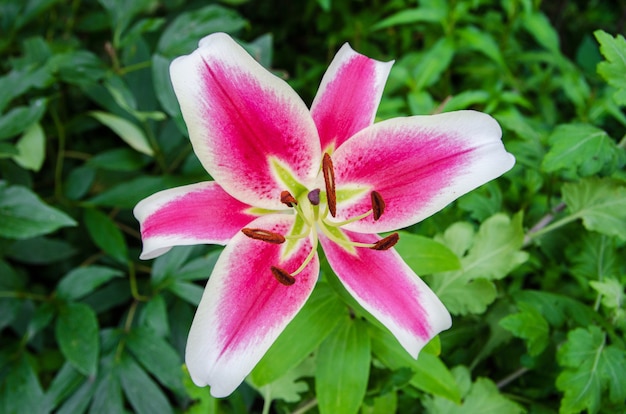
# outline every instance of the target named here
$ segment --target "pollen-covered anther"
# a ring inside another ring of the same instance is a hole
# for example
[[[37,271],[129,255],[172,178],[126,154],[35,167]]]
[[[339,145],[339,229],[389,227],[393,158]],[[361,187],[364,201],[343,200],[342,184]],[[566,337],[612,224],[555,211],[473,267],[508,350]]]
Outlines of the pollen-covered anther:
[[[285,242],[285,237],[277,233],[274,233],[263,229],[253,228],[243,228],[241,231],[247,236],[253,239],[259,240],[274,244],[281,244]]]
[[[294,284],[296,280],[290,273],[283,269],[275,266],[271,266],[271,271],[273,275],[278,281],[279,282],[284,285],[289,286]]]
[[[322,164],[322,170],[325,182],[326,191],[327,197],[327,203],[330,214],[334,217],[336,216],[336,194],[335,183],[334,168],[330,157],[328,153],[324,153]]]
[[[399,240],[399,235],[398,233],[394,233],[374,243],[371,249],[378,250],[387,250],[394,246]]]
[[[281,192],[280,200],[281,202],[289,207],[292,207],[298,204],[297,200],[293,196],[289,191],[286,190]]]
[[[374,220],[376,221],[381,217],[384,212],[386,205],[381,195],[376,191],[371,191],[371,200],[373,216]]]

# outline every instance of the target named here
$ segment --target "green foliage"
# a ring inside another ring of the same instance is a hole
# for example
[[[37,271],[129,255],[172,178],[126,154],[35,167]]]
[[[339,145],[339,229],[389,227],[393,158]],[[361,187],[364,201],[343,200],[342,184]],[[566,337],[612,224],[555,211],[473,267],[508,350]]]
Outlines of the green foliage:
[[[626,398],[626,309],[624,303],[626,280],[626,46],[619,2],[545,2],[513,0],[284,1],[225,0],[212,2],[98,0],[90,2],[0,1],[0,286],[0,413],[162,413],[317,412],[348,413],[621,412]],[[139,261],[140,237],[131,211],[138,201],[160,190],[209,179],[192,151],[168,74],[172,59],[192,51],[202,37],[217,31],[229,32],[268,69],[287,80],[309,104],[332,55],[346,41],[363,54],[385,61],[395,60],[376,119],[468,109],[490,113],[502,124],[504,146],[517,157],[517,166],[503,177],[467,195],[428,220],[401,231],[396,251],[431,286],[454,316],[452,328],[430,342],[415,360],[345,292],[323,259],[321,279],[308,302],[237,391],[228,399],[217,399],[192,383],[182,362],[187,333],[207,279],[222,249],[212,246],[178,247],[153,261]]]

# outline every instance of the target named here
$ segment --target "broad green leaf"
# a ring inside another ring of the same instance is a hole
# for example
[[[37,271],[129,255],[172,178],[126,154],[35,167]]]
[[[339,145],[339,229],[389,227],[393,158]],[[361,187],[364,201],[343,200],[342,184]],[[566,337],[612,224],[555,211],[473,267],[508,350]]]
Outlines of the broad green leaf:
[[[202,388],[197,386],[192,380],[185,366],[183,368],[184,380],[183,381],[186,393],[192,400],[191,404],[185,412],[188,414],[217,414],[221,412],[218,408],[220,399],[211,396],[210,392],[208,387]]]
[[[150,330],[154,331],[155,334],[160,337],[168,337],[170,330],[168,319],[168,313],[165,301],[163,295],[157,294],[150,299],[142,309],[139,319],[140,324]]]
[[[431,8],[419,7],[421,8],[403,10],[388,17],[375,24],[371,28],[372,31],[378,30],[398,25],[418,23],[420,22],[435,23],[441,22],[446,18],[447,10],[442,8]]]
[[[463,390],[463,400],[462,404],[458,404],[446,399],[436,396],[432,397],[428,396],[424,399],[423,403],[428,413],[433,414],[455,414],[478,413],[489,413],[498,414],[502,413],[513,414],[520,414],[526,412],[523,408],[500,393],[496,385],[490,380],[486,378],[479,378],[473,383],[470,382],[470,374],[466,367],[460,366],[453,369],[456,382],[460,385]]]
[[[18,240],[11,244],[6,250],[6,255],[12,259],[24,263],[40,265],[54,263],[69,258],[77,253],[77,249],[66,241],[62,240],[43,237],[35,237],[24,240]]]
[[[618,89],[618,93],[615,94],[618,103],[622,105],[626,105],[626,94],[623,93],[626,88],[626,39],[621,34],[614,37],[601,30],[596,30],[594,35],[600,44],[600,51],[606,60],[598,64],[597,69],[598,73],[611,85]]]
[[[617,239],[598,233],[594,232],[584,234],[577,246],[578,248],[567,252],[567,256],[571,261],[570,272],[577,277],[594,281],[597,280],[602,280],[608,277],[618,278],[620,274],[620,255],[617,249],[616,243]]]
[[[315,372],[315,358],[312,356],[303,361],[302,363],[289,371],[271,383],[258,387],[251,381],[247,382],[260,393],[267,404],[271,401],[279,399],[288,402],[297,402],[301,400],[301,394],[309,390],[307,382],[303,380],[303,377],[313,377]]]
[[[456,30],[456,33],[464,43],[462,45],[473,49],[485,55],[498,64],[501,68],[505,68],[506,66],[504,59],[500,51],[498,44],[491,34],[485,31],[481,30],[474,26],[469,26],[462,29]]]
[[[107,68],[102,60],[95,54],[87,50],[82,50],[76,50],[55,54],[50,58],[47,64],[49,68],[55,72],[62,81],[81,86],[88,86],[98,81],[107,75]]]
[[[119,171],[137,171],[149,163],[150,159],[127,148],[117,148],[115,149],[100,153],[89,159],[87,164],[93,167],[106,170]]]
[[[57,297],[67,300],[74,300],[82,298],[95,290],[100,286],[108,282],[113,278],[123,276],[122,272],[116,269],[99,266],[88,266],[74,269],[65,275],[61,280],[57,286]]]
[[[121,390],[119,370],[117,361],[114,362],[112,356],[107,356],[101,365],[93,394],[93,400],[90,409],[90,413],[120,413],[124,412],[124,403]]]
[[[600,294],[602,295],[602,304],[607,307],[613,309],[617,309],[623,306],[624,302],[624,286],[617,280],[613,278],[609,278],[603,281],[590,281],[590,286]]]
[[[0,236],[12,239],[26,239],[50,233],[62,227],[76,225],[76,222],[70,217],[64,213],[43,203],[38,196],[25,187],[19,186],[7,186],[5,182],[0,181]]]
[[[403,231],[399,233],[400,239],[394,248],[417,275],[421,275],[456,270],[460,268],[460,262],[458,256],[447,247],[441,243],[426,237],[417,235]]]
[[[149,372],[162,384],[169,389],[183,396],[182,372],[180,368],[182,364],[182,360],[176,351],[166,341],[151,330],[143,327],[139,327],[132,330],[127,338],[127,344],[129,349],[145,370]]]
[[[96,390],[95,382],[91,381],[85,381],[83,380],[82,385],[71,394],[55,412],[55,414],[71,414],[84,412],[88,406]]]
[[[141,12],[154,6],[152,0],[137,0],[133,1],[117,0],[99,0],[99,2],[108,13],[111,21],[111,25],[114,30],[115,38],[114,36],[116,46],[118,45],[121,35],[133,20],[133,18]]]
[[[120,381],[124,392],[135,412],[139,414],[148,414],[161,413],[165,414],[173,412],[168,400],[161,390],[144,370],[134,361],[132,357],[126,355],[122,357],[121,362],[118,368]],[[176,370],[176,374],[180,374],[180,370]]]
[[[202,297],[204,291],[203,287],[196,284],[184,281],[176,280],[172,283],[167,285],[167,289],[178,297],[195,306],[198,306]]]
[[[392,391],[373,398],[373,401],[366,400],[361,409],[360,414],[383,414],[396,413],[398,404],[398,395],[396,392]]]
[[[169,69],[172,59],[169,59],[159,54],[154,54],[152,57],[152,69],[154,88],[158,100],[166,113],[173,117],[182,117],[179,105],[170,80],[169,73]]]
[[[11,138],[25,131],[33,125],[39,122],[43,115],[46,109],[46,101],[43,99],[38,99],[29,106],[27,107],[23,106],[15,107],[7,113],[0,116],[0,140]]]
[[[545,172],[554,172],[560,170],[565,170],[577,173],[581,176],[591,176],[601,171],[610,173],[624,162],[624,152],[618,148],[613,140],[603,130],[588,124],[565,124],[556,128],[548,138],[550,149],[543,160],[542,167]]]
[[[80,385],[85,383],[85,376],[80,373],[74,368],[70,362],[66,362],[58,371],[52,382],[48,388],[43,399],[42,404],[45,412],[51,412],[66,398],[78,393]]]
[[[251,379],[259,387],[274,381],[304,360],[310,353],[314,351],[346,314],[346,308],[330,288],[325,283],[318,283],[314,291],[308,301],[270,348],[251,373]],[[299,338],[295,342],[294,338]]]
[[[502,210],[502,193],[499,187],[494,181],[483,186],[479,189],[473,191],[460,198],[458,202],[458,207],[464,210],[470,212],[471,217],[479,222],[484,222],[487,218],[496,214]]]
[[[38,122],[31,125],[17,142],[16,147],[18,151],[18,155],[11,157],[15,162],[24,168],[39,172],[43,164],[45,157],[45,137],[44,132],[40,124]]]
[[[6,373],[0,382],[0,408],[5,413],[34,413],[41,412],[42,406],[42,399],[44,395],[42,388],[39,382],[37,372],[30,361],[30,357],[25,351],[21,355],[7,366],[3,366],[3,369]]]
[[[615,403],[623,402],[626,397],[626,389],[623,385],[626,381],[626,357],[623,351],[614,345],[607,345],[606,336],[597,326],[591,326],[587,329],[579,328],[569,332],[566,343],[557,351],[558,364],[565,368],[556,379],[556,387],[564,393],[561,403],[560,413],[573,413],[588,410],[592,413],[597,412],[601,406],[603,393],[608,391],[610,402]]]
[[[440,240],[447,245],[457,254],[467,253],[461,260],[461,269],[457,271],[438,274],[430,278],[430,285],[452,314],[483,313],[496,296],[495,286],[492,281],[504,278],[512,270],[527,260],[528,254],[520,250],[524,237],[521,213],[510,219],[502,214],[496,214],[485,221],[480,227],[477,234],[473,235],[467,225],[457,223],[448,229]]]
[[[84,212],[84,218],[89,234],[96,245],[118,262],[124,264],[127,262],[128,258],[127,246],[122,233],[110,217],[96,209],[88,208]]]
[[[437,356],[427,352],[423,349],[420,353],[417,360],[413,359],[401,346],[392,335],[384,331],[370,327],[370,332],[372,351],[379,360],[386,366],[393,370],[398,370],[405,367],[410,368],[413,373],[410,382],[413,386],[425,392],[448,399],[457,403],[460,402],[461,396],[459,389],[450,372],[440,359]]]
[[[370,365],[370,341],[366,323],[362,320],[345,318],[321,344],[316,359],[315,388],[320,414],[347,413],[345,414],[356,413],[361,405],[366,392]]]
[[[65,182],[64,192],[67,197],[72,200],[79,200],[88,193],[94,181],[96,174],[96,170],[89,165],[85,165],[72,169]]]
[[[247,22],[236,11],[217,5],[209,5],[198,9],[182,13],[168,26],[161,36],[156,50],[162,55],[171,58],[190,53],[197,48],[197,44],[198,40],[207,35],[212,33],[219,32],[234,33],[245,26]]]
[[[515,336],[526,340],[529,355],[534,356],[538,355],[549,345],[549,327],[547,322],[536,308],[524,302],[519,302],[517,305],[519,312],[515,314],[511,314],[507,316],[500,321],[500,325],[509,331]]]
[[[106,190],[89,200],[90,203],[101,206],[125,208],[132,209],[142,199],[164,189],[191,183],[193,181],[188,178],[165,176],[154,177],[148,176],[141,176],[126,182],[123,182],[111,188]]]
[[[517,303],[524,302],[536,308],[539,312],[548,322],[552,326],[557,327],[561,327],[567,322],[571,322],[585,326],[591,324],[594,319],[595,312],[590,308],[577,300],[571,298],[567,296],[548,292],[529,290],[523,290],[516,292],[513,296]]]
[[[178,271],[188,260],[191,254],[196,250],[196,246],[175,246],[167,254],[157,257],[153,263],[151,275],[151,281],[154,286],[157,286],[166,279],[171,278],[176,278]],[[208,277],[209,274],[205,275]]]
[[[95,375],[99,352],[98,322],[94,311],[88,306],[81,303],[70,303],[61,307],[57,320],[55,328],[56,338],[62,353],[67,359],[77,370],[86,375]]]
[[[99,111],[92,111],[89,114],[100,122],[108,127],[112,130],[131,147],[137,151],[151,156],[153,155],[153,151],[144,132],[133,123],[123,118],[113,114]]]
[[[563,185],[562,192],[563,198],[571,214],[568,219],[572,220],[581,218],[586,229],[599,232],[611,236],[616,236],[626,241],[626,187],[608,179],[589,178],[573,183]]]
[[[551,52],[558,54],[560,53],[559,39],[558,34],[546,16],[540,12],[531,12],[533,13],[528,13],[523,16],[522,21],[523,26],[530,35],[534,37],[537,42]]]
[[[414,89],[419,91],[437,82],[452,60],[455,50],[453,42],[446,38],[442,38],[422,55],[419,62],[413,71],[415,77],[413,81],[415,85]]]

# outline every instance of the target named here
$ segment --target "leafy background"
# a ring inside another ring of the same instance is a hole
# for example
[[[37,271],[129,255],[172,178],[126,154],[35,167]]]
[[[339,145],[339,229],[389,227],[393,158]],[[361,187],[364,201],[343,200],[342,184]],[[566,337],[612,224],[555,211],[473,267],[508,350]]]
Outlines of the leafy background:
[[[626,398],[626,372],[624,286],[626,282],[626,138],[626,40],[621,36],[626,20],[625,1],[437,0],[184,1],[180,0],[4,0],[0,2],[0,362],[0,413],[173,413],[311,412],[331,413],[622,412]],[[309,302],[235,394],[219,401],[191,383],[181,361],[187,332],[205,282],[220,251],[214,246],[181,247],[151,262],[139,262],[140,238],[131,210],[138,200],[161,189],[207,179],[192,151],[167,74],[172,58],[192,51],[200,38],[216,30],[231,33],[263,64],[285,79],[310,103],[325,69],[338,47],[348,40],[361,53],[383,60],[396,59],[378,114],[379,119],[472,108],[492,114],[503,125],[505,146],[517,157],[517,166],[505,176],[474,191],[435,216],[404,231],[397,249],[416,272],[424,277],[454,315],[453,327],[431,342],[416,361],[410,358],[384,329],[347,296],[324,261],[321,281]]]

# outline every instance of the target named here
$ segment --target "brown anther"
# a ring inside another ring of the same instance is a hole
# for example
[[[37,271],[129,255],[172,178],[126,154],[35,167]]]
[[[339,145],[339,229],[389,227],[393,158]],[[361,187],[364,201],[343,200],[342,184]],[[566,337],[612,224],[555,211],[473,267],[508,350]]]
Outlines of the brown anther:
[[[317,189],[311,190],[307,195],[307,197],[310,203],[315,206],[319,205],[320,201],[320,190],[318,187]]]
[[[280,199],[281,203],[285,204],[290,207],[292,207],[298,204],[297,200],[296,200],[290,192],[286,190],[281,192],[281,194]]]
[[[371,248],[371,249],[378,250],[387,250],[394,246],[399,240],[399,235],[398,233],[394,233],[376,242]]]
[[[371,200],[373,215],[374,220],[376,221],[381,217],[384,212],[386,205],[381,195],[376,191],[371,191]]]
[[[285,238],[282,235],[268,231],[263,229],[251,228],[243,228],[241,231],[247,236],[253,239],[259,240],[274,244],[280,244],[285,242]]]
[[[332,161],[328,153],[324,153],[322,165],[322,169],[324,177],[327,197],[327,203],[331,216],[336,217],[336,194],[335,183],[334,170],[333,166]]]
[[[275,266],[271,266],[271,271],[273,275],[278,281],[279,282],[284,285],[289,286],[294,284],[296,280],[290,273],[283,269]]]

